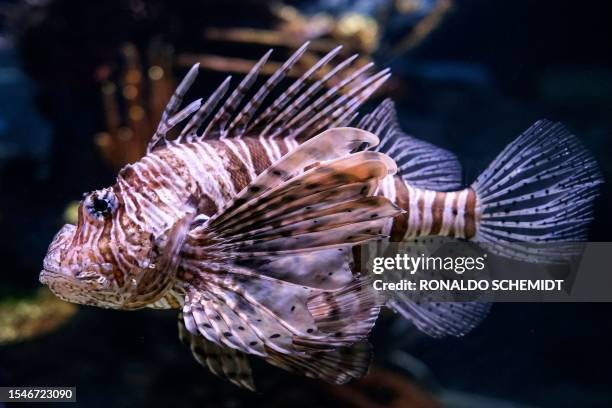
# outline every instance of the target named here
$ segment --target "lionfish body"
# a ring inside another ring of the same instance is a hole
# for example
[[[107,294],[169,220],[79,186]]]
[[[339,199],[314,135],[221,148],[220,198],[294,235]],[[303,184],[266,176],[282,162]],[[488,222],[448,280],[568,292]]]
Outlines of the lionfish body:
[[[51,243],[40,278],[61,298],[78,303],[123,309],[154,308],[180,308],[179,333],[198,361],[239,386],[254,388],[246,355],[252,354],[290,371],[340,384],[365,374],[371,355],[365,341],[383,304],[393,308],[430,335],[463,335],[485,317],[488,307],[480,303],[418,305],[406,298],[383,298],[373,290],[368,277],[354,273],[349,266],[354,245],[389,236],[396,241],[431,235],[470,239],[495,244],[501,254],[513,234],[527,241],[577,239],[586,223],[599,180],[594,163],[574,138],[557,125],[540,122],[514,142],[472,186],[461,189],[461,169],[453,154],[402,133],[397,127],[392,104],[387,101],[351,128],[358,108],[388,77],[387,70],[368,75],[369,65],[343,75],[355,56],[332,67],[316,81],[312,79],[338,54],[337,47],[265,107],[261,104],[306,50],[302,47],[245,102],[241,101],[268,57],[267,53],[228,97],[229,78],[203,104],[200,99],[177,111],[187,90],[196,77],[197,66],[190,71],[173,96],[143,159],[122,169],[114,186],[88,194],[80,205],[77,226],[65,225]],[[189,118],[176,140],[165,138],[168,130]],[[344,75],[342,80],[326,89],[329,80]]]

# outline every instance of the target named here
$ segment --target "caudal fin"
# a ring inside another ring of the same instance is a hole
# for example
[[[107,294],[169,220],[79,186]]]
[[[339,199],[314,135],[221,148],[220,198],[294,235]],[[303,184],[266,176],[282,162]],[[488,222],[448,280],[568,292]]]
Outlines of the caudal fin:
[[[568,255],[567,248],[562,248],[563,244],[585,240],[587,225],[592,219],[593,202],[598,194],[598,185],[603,182],[597,163],[576,137],[571,134],[562,124],[540,119],[508,146],[502,152],[471,186],[477,195],[476,215],[479,220],[474,240],[486,244],[492,251],[502,255],[530,261],[553,262]],[[557,243],[553,246],[547,245],[529,247],[522,243],[537,244]]]

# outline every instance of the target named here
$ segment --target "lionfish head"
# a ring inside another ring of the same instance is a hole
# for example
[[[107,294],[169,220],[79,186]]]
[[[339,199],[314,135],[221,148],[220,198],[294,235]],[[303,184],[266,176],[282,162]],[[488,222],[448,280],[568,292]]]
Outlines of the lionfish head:
[[[65,224],[55,236],[48,249],[40,276],[41,283],[45,284],[61,299],[75,303],[117,309],[135,309],[143,307],[160,299],[173,284],[178,264],[178,253],[187,229],[171,227],[163,233],[155,233],[147,227],[146,223],[138,223],[127,216],[121,197],[116,188],[111,187],[93,192],[85,196],[79,206],[77,225]]]

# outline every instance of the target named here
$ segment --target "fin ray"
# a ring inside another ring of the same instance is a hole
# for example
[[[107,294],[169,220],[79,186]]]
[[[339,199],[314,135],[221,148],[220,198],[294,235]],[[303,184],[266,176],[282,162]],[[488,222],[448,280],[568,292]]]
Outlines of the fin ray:
[[[274,352],[266,359],[269,363],[284,369],[298,374],[336,384],[344,384],[353,379],[360,378],[366,375],[372,358],[371,346],[366,342],[361,342],[350,347],[337,349],[333,351],[324,352],[306,353],[302,355],[287,355]]]
[[[350,57],[336,65],[320,79],[304,90],[311,79],[340,52],[340,47],[335,48],[311,66],[301,77],[296,80],[277,98],[266,107],[264,103],[268,95],[276,89],[288,72],[301,58],[305,53],[309,43],[305,43],[276,71],[266,81],[244,105],[239,111],[239,108],[245,96],[251,89],[273,50],[268,51],[252,68],[235,89],[225,98],[229,85],[229,76],[203,104],[193,104],[179,116],[174,117],[175,123],[193,115],[176,140],[180,143],[186,136],[195,136],[199,128],[209,121],[199,137],[239,138],[246,134],[255,132],[259,136],[283,137],[291,144],[299,137],[302,143],[321,131],[329,128],[348,125],[352,121],[356,110],[388,77],[387,70],[372,74],[367,74],[374,64],[368,64],[351,72],[328,90],[319,95],[322,87],[330,81],[339,77],[349,69],[357,56]],[[196,78],[199,65],[195,64],[179,85],[166,107],[157,130],[147,148],[148,153],[165,138],[170,127],[168,121],[180,106],[187,91]],[[261,107],[264,112],[258,115]]]
[[[185,326],[184,320],[181,313],[178,320],[179,337],[184,344],[189,347],[196,360],[202,365],[206,367],[215,375],[220,378],[228,380],[239,387],[254,391],[255,389],[251,367],[246,355],[236,350],[221,347],[199,336],[191,334]]]
[[[395,107],[392,101],[387,99],[372,112],[362,118],[357,127],[371,132],[379,136],[382,141],[373,149],[389,155],[398,164],[398,174],[404,182],[414,187],[438,191],[449,191],[458,189],[461,185],[462,174],[461,165],[453,153],[403,133],[399,127]]]
[[[472,185],[477,195],[477,209],[479,220],[474,240],[483,243],[494,253],[532,262],[556,263],[580,253],[581,246],[570,243],[586,239],[586,226],[592,218],[592,206],[602,179],[596,162],[575,136],[559,123],[542,120],[537,122],[506,147]],[[545,246],[530,251],[519,243],[567,243],[567,253],[561,257],[558,246]]]

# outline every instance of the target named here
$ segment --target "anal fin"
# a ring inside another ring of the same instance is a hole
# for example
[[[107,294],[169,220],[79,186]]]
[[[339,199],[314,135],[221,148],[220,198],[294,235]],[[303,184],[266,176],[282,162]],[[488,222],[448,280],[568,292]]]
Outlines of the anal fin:
[[[294,373],[336,384],[344,384],[352,379],[361,378],[367,374],[372,358],[372,354],[371,345],[366,342],[360,342],[349,347],[341,348],[331,351],[323,352],[305,353],[302,355],[289,355],[272,352],[266,359],[267,362],[281,368]]]

